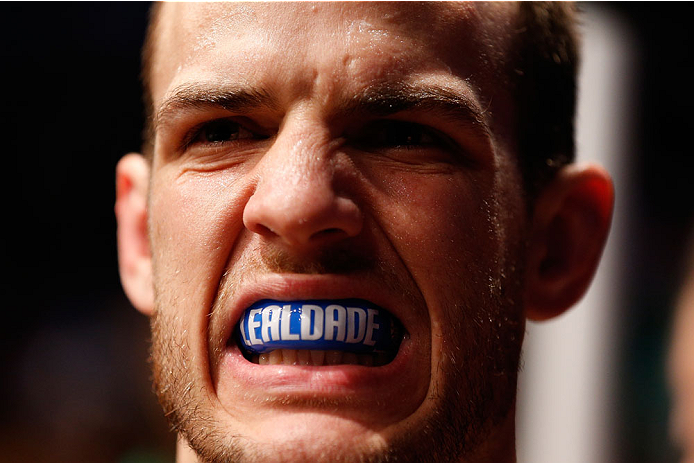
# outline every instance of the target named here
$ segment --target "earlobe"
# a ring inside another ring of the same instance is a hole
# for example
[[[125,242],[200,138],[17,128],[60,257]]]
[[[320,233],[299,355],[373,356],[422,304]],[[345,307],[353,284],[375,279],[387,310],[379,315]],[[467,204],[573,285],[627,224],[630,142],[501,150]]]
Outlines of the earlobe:
[[[152,267],[147,228],[147,193],[149,177],[149,166],[146,160],[139,154],[131,153],[122,158],[119,162],[116,169],[116,197],[115,212],[118,226],[117,233],[119,264],[119,270],[122,284],[126,294],[132,303],[138,310],[147,315],[151,315],[153,307]]]
[[[533,230],[528,251],[525,298],[526,314],[530,319],[545,320],[559,315],[579,300],[587,289],[597,268],[608,233],[612,214],[614,194],[611,178],[602,168],[592,165],[570,165],[563,168],[537,198],[533,215]]]

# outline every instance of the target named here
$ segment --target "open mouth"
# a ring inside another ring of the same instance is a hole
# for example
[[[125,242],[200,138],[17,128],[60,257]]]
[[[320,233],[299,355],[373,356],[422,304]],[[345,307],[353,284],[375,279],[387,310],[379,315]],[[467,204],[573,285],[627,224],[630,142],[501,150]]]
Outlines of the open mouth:
[[[397,355],[402,339],[408,335],[398,319],[384,309],[362,299],[317,300],[297,301],[281,301],[266,299],[257,302],[246,309],[239,322],[231,342],[236,342],[246,359],[255,364],[320,366],[350,364],[375,367],[389,364]]]

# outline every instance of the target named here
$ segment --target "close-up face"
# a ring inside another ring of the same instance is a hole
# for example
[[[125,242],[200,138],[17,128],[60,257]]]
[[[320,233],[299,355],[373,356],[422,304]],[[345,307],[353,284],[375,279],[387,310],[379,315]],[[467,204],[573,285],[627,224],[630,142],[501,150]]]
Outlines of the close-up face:
[[[333,461],[360,454],[368,458],[437,456],[442,460],[487,452],[482,443],[512,427],[517,365],[524,326],[521,299],[528,222],[510,122],[513,112],[503,60],[512,7],[425,4],[217,4],[165,4],[158,19],[150,82],[154,107],[154,149],[150,166],[148,221],[154,291],[153,356],[157,392],[173,424],[192,448],[208,460],[278,459],[292,461]],[[289,307],[314,306],[320,314],[306,332],[289,332]],[[349,333],[358,349],[344,343],[322,344],[308,336],[320,329],[344,340],[340,328],[361,316]],[[388,332],[378,331],[387,348],[370,349],[370,336],[392,318]],[[247,348],[281,338],[283,348],[262,352]],[[276,308],[272,313],[246,312],[263,304]],[[240,321],[259,331],[239,334]]]

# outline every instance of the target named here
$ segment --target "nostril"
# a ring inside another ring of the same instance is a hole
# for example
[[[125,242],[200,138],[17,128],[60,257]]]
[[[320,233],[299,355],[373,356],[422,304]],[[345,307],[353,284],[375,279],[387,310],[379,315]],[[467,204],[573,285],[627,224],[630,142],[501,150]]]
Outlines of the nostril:
[[[254,226],[252,231],[262,236],[268,237],[276,235],[276,234],[272,229],[262,224],[258,223]]]
[[[312,234],[310,239],[314,240],[328,238],[342,238],[343,234],[345,238],[348,234],[343,230],[339,228],[330,228],[321,230]]]

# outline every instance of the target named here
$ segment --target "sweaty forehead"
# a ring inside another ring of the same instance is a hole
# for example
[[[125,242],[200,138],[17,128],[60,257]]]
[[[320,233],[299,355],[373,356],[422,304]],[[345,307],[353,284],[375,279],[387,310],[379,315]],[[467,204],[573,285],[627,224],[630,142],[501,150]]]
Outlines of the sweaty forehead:
[[[158,19],[150,83],[155,106],[171,89],[192,81],[209,80],[227,80],[242,84],[271,76],[275,81],[292,80],[288,69],[278,63],[302,63],[306,75],[315,74],[337,79],[344,78],[351,72],[350,81],[377,78],[379,73],[409,72],[420,66],[419,71],[432,71],[437,67],[462,77],[482,82],[499,73],[510,31],[512,15],[508,4],[410,2],[280,3],[169,3],[164,5]],[[302,82],[291,82],[298,89]],[[297,66],[290,70],[296,74]]]

